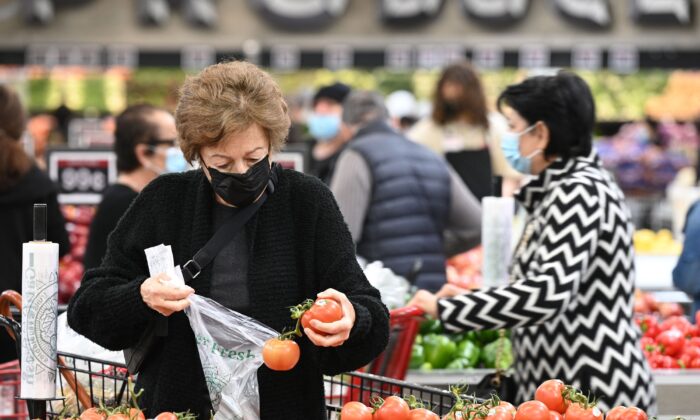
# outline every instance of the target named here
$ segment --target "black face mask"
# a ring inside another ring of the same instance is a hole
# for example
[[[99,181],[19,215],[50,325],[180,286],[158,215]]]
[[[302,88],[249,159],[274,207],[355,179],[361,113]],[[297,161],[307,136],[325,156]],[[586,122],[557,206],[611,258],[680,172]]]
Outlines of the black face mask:
[[[460,101],[445,101],[443,105],[444,114],[447,120],[451,120],[457,117],[463,111],[463,107]]]
[[[254,202],[263,192],[268,184],[271,176],[271,170],[268,155],[259,162],[254,165],[246,172],[242,174],[228,173],[221,172],[208,166],[206,166],[211,176],[211,184],[216,194],[220,196],[226,202],[239,208],[247,206]]]

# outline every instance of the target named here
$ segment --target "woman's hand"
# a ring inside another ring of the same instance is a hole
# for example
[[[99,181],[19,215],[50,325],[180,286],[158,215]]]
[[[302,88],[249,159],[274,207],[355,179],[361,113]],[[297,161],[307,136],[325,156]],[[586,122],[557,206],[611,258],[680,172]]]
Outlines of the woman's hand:
[[[429,292],[425,290],[419,290],[409,302],[406,306],[415,306],[423,310],[425,314],[437,319],[438,315],[438,307],[437,303],[438,299],[438,296]]]
[[[469,289],[462,288],[449,283],[445,283],[442,287],[435,295],[439,298],[450,298],[458,295],[470,293]]]
[[[164,272],[156,276],[146,279],[141,285],[140,290],[143,301],[152,309],[165,316],[170,316],[172,313],[181,311],[188,307],[190,303],[187,298],[195,291],[191,287],[177,288],[166,284],[170,279]]]
[[[328,289],[320,293],[316,297],[323,299],[332,299],[336,301],[341,305],[343,316],[340,320],[329,323],[324,323],[314,319],[310,324],[313,328],[306,328],[304,332],[313,344],[320,347],[336,347],[341,345],[348,339],[355,322],[355,311],[353,306],[345,294],[333,289]],[[316,333],[315,330],[323,334]]]

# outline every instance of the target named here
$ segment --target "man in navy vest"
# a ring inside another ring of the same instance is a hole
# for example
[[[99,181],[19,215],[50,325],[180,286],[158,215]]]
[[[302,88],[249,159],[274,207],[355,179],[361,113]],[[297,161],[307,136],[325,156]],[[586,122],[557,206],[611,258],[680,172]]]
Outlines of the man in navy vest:
[[[466,251],[480,243],[481,210],[478,202],[458,176],[441,157],[423,146],[410,141],[390,127],[383,98],[375,92],[357,91],[349,94],[343,109],[343,122],[355,136],[339,157],[331,183],[331,187],[357,246],[357,254],[369,261],[379,260],[399,275],[407,275],[419,260],[422,267],[416,281],[417,287],[437,292],[446,281],[445,262],[447,257]]]

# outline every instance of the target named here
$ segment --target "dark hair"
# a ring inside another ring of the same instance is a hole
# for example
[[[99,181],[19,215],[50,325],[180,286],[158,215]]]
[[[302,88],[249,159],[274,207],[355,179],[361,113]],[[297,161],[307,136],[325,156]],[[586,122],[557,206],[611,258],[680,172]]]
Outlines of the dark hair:
[[[442,94],[443,86],[447,83],[459,84],[462,88],[462,96],[457,116],[466,116],[468,121],[472,124],[478,125],[488,129],[489,125],[488,118],[488,113],[485,96],[479,76],[475,69],[466,61],[460,61],[446,67],[443,71],[437,85],[434,95],[432,118],[436,123],[442,125],[450,121],[452,117],[448,111],[446,101]]]
[[[117,168],[119,172],[131,172],[139,168],[141,165],[136,156],[135,147],[139,144],[149,143],[155,139],[157,128],[156,124],[152,121],[151,116],[158,111],[167,112],[154,106],[147,104],[139,104],[130,106],[119,115],[116,119],[114,150],[117,158]]]
[[[32,165],[32,160],[25,152],[20,142],[25,126],[26,116],[19,97],[16,92],[6,85],[0,85],[0,190],[5,190],[14,185],[28,172]]]
[[[350,92],[351,92],[351,88],[347,85],[339,82],[334,83],[334,84],[321,87],[313,97],[313,106],[315,107],[317,103],[321,100],[329,100],[337,103],[342,104],[347,97]]]
[[[543,153],[547,157],[557,156],[565,159],[577,156],[586,156],[591,152],[593,132],[595,123],[595,104],[590,89],[584,80],[574,73],[567,71],[560,71],[554,76],[540,76],[529,78],[518,84],[508,86],[504,92],[499,96],[497,103],[499,111],[505,105],[515,109],[530,125],[542,120],[549,130],[549,142]]]

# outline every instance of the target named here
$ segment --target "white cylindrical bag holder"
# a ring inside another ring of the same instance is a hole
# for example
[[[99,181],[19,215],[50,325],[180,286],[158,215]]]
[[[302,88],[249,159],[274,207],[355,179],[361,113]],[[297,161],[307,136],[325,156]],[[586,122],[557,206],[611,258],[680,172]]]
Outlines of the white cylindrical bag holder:
[[[497,287],[509,284],[509,268],[511,260],[513,219],[514,211],[514,201],[512,197],[483,197],[482,202],[482,241],[483,257],[482,274],[484,287]]]
[[[59,244],[45,241],[46,235],[46,205],[35,205],[34,241],[23,244],[22,269],[22,302],[21,369],[21,379],[20,398],[27,400],[41,400],[56,399],[57,350],[57,309]]]

